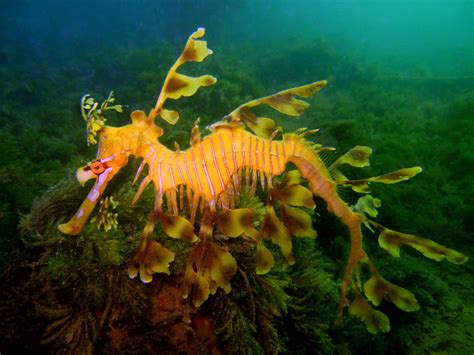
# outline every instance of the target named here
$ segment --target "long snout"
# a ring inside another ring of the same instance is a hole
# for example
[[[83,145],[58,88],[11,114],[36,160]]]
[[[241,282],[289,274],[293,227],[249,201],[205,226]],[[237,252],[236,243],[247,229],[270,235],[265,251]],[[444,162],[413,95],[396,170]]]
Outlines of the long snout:
[[[96,182],[87,196],[73,217],[66,223],[58,225],[58,228],[62,233],[70,235],[78,235],[82,230],[90,215],[106,188],[109,182],[116,173],[111,166],[99,175],[95,175],[91,170],[87,170],[87,167],[82,167],[77,171],[76,175],[82,186],[85,182],[92,178],[97,178]]]

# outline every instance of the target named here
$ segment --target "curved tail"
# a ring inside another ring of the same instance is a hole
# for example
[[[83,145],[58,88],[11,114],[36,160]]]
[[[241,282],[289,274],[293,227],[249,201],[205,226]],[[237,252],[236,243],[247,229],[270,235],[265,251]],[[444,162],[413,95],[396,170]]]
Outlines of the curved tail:
[[[367,258],[362,245],[362,238],[361,225],[364,220],[364,216],[353,211],[339,196],[336,189],[337,185],[332,179],[328,170],[320,158],[315,150],[310,147],[308,143],[294,135],[289,138],[285,137],[293,149],[287,158],[288,162],[295,164],[303,177],[308,181],[309,187],[314,195],[323,199],[327,204],[328,210],[341,220],[345,225],[349,231],[351,242],[351,248],[349,257],[344,274],[341,286],[341,302],[339,308],[339,312],[342,317],[342,312],[347,300],[345,299],[348,287],[354,285],[353,274],[358,262]]]
[[[350,235],[351,243],[350,253],[345,270],[340,289],[340,301],[336,323],[340,323],[345,307],[349,307],[349,312],[360,317],[366,324],[369,331],[373,333],[380,331],[386,332],[390,330],[388,317],[383,313],[372,308],[371,303],[375,306],[379,305],[385,295],[398,307],[405,311],[413,311],[419,308],[418,302],[411,292],[384,279],[379,273],[368,257],[363,248],[361,225],[365,225],[369,228],[374,227],[380,234],[378,241],[380,246],[392,255],[398,257],[401,245],[407,245],[421,252],[424,256],[438,261],[444,259],[456,264],[462,264],[468,259],[465,255],[437,243],[432,240],[398,232],[389,229],[369,219],[366,215],[373,217],[377,214],[376,208],[380,206],[380,201],[369,195],[362,197],[354,206],[350,206],[339,197],[336,189],[337,185],[349,186],[355,191],[361,193],[370,192],[369,183],[376,182],[390,184],[406,180],[421,172],[421,168],[417,167],[402,169],[379,176],[360,180],[349,180],[337,170],[337,165],[347,164],[357,167],[367,166],[371,150],[367,147],[357,146],[336,160],[333,165],[327,168],[311,145],[296,134],[285,135],[286,144],[290,148],[286,158],[288,162],[295,164],[303,177],[307,180],[312,193],[325,201],[329,210],[345,224]],[[357,271],[359,265],[366,265],[372,276],[367,280],[361,280]],[[353,291],[350,301],[348,296],[349,290]]]

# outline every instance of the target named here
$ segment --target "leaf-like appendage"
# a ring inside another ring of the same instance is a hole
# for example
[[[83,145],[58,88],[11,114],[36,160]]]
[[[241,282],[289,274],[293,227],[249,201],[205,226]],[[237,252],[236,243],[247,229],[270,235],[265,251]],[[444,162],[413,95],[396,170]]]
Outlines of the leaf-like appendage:
[[[197,237],[194,233],[194,229],[192,224],[186,219],[180,216],[161,214],[161,219],[162,227],[166,234],[171,237],[174,238],[185,240],[189,242],[193,242],[197,241]]]
[[[204,275],[207,275],[210,282],[210,288],[211,294],[214,294],[219,287],[223,289],[228,294],[231,290],[230,280],[237,270],[237,265],[235,260],[230,253],[215,243],[211,242],[209,246],[208,254],[205,256],[204,271]]]
[[[279,189],[274,190],[273,193],[274,196],[284,202],[293,206],[302,206],[306,207],[310,209],[314,209],[315,205],[312,192],[308,189],[298,184],[295,184]]]
[[[342,185],[350,185],[353,191],[361,193],[370,193],[371,191],[369,185],[369,183],[373,182],[387,184],[392,184],[407,180],[413,177],[422,171],[422,167],[411,167],[402,169],[382,175],[365,179],[351,180],[337,180],[336,183]]]
[[[329,168],[330,172],[333,167],[340,165],[347,164],[354,167],[364,167],[370,165],[369,158],[372,152],[372,148],[365,146],[356,146],[338,158]]]
[[[349,312],[351,315],[355,315],[361,318],[361,319],[366,325],[368,331],[373,334],[377,333],[378,331],[385,332],[390,332],[390,325],[388,317],[383,313],[379,311],[373,309],[361,295],[357,294],[355,298],[349,307]]]
[[[306,101],[295,99],[295,96],[305,97],[306,98],[311,96],[327,85],[327,82],[325,80],[282,91],[273,95],[260,99],[260,104],[265,104],[284,114],[292,116],[299,116],[309,105]]]
[[[105,111],[113,110],[122,113],[124,108],[120,105],[110,105],[116,101],[111,91],[108,97],[101,105],[97,102],[88,94],[84,96],[81,100],[81,108],[82,116],[86,122],[87,128],[87,139],[88,145],[97,143],[96,137],[99,131],[101,131],[105,126],[106,119],[104,115]]]
[[[215,294],[218,287],[222,288],[224,292],[229,293],[231,289],[230,281],[237,270],[237,265],[235,260],[232,255],[214,242],[202,241],[195,246],[191,255],[187,263],[185,275],[184,296],[187,297],[191,293],[193,304],[198,307],[207,300],[209,294]]]
[[[266,212],[263,223],[262,228],[262,234],[264,238],[271,239],[273,243],[277,244],[280,248],[285,260],[288,265],[292,265],[296,262],[292,253],[292,247],[291,234],[285,226],[278,218],[274,210],[273,206],[269,205],[266,208]]]
[[[365,167],[370,165],[369,158],[372,153],[372,148],[365,146],[355,146],[337,159],[330,165],[328,169],[330,173],[334,180],[339,181],[344,181],[348,180],[344,174],[339,170],[339,166],[346,164],[358,168]],[[362,193],[366,193],[370,192],[367,181],[353,180],[353,184],[351,184],[352,189],[357,192]]]
[[[138,248],[136,253],[128,270],[129,276],[130,278],[134,278],[139,274],[141,281],[145,283],[152,282],[152,273],[163,273],[170,274],[169,265],[174,259],[174,253],[155,241],[151,241],[144,249]]]
[[[381,205],[381,200],[370,195],[366,195],[360,198],[359,198],[355,206],[355,210],[361,213],[366,214],[372,217],[376,217],[378,214],[377,207],[378,209]]]
[[[117,218],[118,214],[114,212],[118,204],[113,198],[113,196],[109,197],[106,197],[100,201],[99,211],[97,213],[90,221],[91,223],[95,223],[99,231],[103,227],[105,232],[106,232],[112,229],[116,229],[118,225]]]
[[[301,173],[298,171],[300,170],[291,170],[290,172],[289,170],[281,184],[281,186],[288,186],[301,183]]]
[[[200,28],[190,36],[183,51],[180,56],[171,68],[166,76],[164,84],[154,108],[150,113],[149,117],[154,118],[158,115],[170,124],[175,124],[179,118],[179,113],[175,111],[163,109],[163,105],[168,98],[176,100],[184,96],[187,97],[194,95],[199,88],[212,85],[216,82],[216,78],[210,75],[205,75],[198,77],[191,77],[178,73],[177,70],[181,65],[189,61],[202,62],[208,55],[213,54],[211,50],[207,48],[207,42],[196,39],[203,37],[205,33],[204,28]]]
[[[179,59],[183,62],[191,61],[202,62],[208,55],[212,54],[212,50],[207,48],[207,42],[200,40],[195,40],[198,38],[202,38],[205,34],[205,28],[200,28],[192,34],[189,38],[183,51]]]
[[[301,209],[292,207],[284,203],[281,203],[280,210],[282,218],[283,223],[290,231],[293,235],[297,236],[313,238],[314,239],[317,235],[316,231],[311,228],[312,224],[311,217],[306,212]]]
[[[410,168],[405,168],[379,176],[366,179],[370,182],[375,182],[387,184],[392,184],[407,180],[422,172],[422,167],[412,167]]]
[[[274,120],[270,118],[264,117],[256,117],[255,115],[255,119],[252,121],[246,121],[246,122],[249,127],[257,136],[261,137],[265,137],[267,138],[271,136],[278,128]]]
[[[456,264],[464,264],[468,259],[468,257],[458,251],[448,248],[429,239],[424,238],[391,230],[373,222],[369,222],[381,231],[378,241],[381,247],[393,256],[398,257],[400,256],[400,249],[401,245],[407,245],[419,251],[426,257],[438,261],[440,261],[446,258],[450,262]]]
[[[260,275],[265,274],[273,267],[274,263],[274,258],[272,254],[266,247],[263,243],[263,241],[257,244],[256,263],[256,274]]]
[[[175,99],[176,100],[184,96],[187,97],[194,95],[199,88],[203,86],[209,86],[215,83],[216,79],[209,75],[205,75],[198,77],[191,77],[178,73],[174,73],[169,79],[165,85],[164,89],[166,93],[167,98]]]
[[[179,114],[178,112],[173,110],[161,109],[160,112],[160,117],[162,118],[169,123],[174,125],[179,119]]]
[[[208,299],[210,292],[209,283],[205,276],[204,277],[202,273],[194,271],[193,266],[193,260],[189,259],[187,264],[185,272],[184,281],[185,289],[184,294],[184,298],[186,298],[190,295],[193,303],[197,308]]]
[[[253,226],[253,211],[248,208],[242,208],[240,209],[235,209],[227,211],[217,216],[216,221],[218,228],[223,232],[225,236],[230,237],[238,237],[244,234],[256,240],[258,232]]]
[[[415,311],[419,309],[419,305],[413,293],[384,279],[378,275],[373,275],[364,285],[364,292],[368,299],[376,306],[380,304],[385,294],[388,294],[390,300],[400,309],[407,312]]]
[[[249,109],[262,105],[267,105],[284,114],[291,116],[300,116],[309,105],[307,102],[294,98],[298,96],[306,98],[311,96],[326,86],[327,81],[323,80],[306,85],[285,90],[269,96],[253,100],[240,106],[225,117],[229,123],[242,122],[246,123],[251,130],[257,135],[264,138],[269,138],[277,128],[275,123],[272,119],[264,117],[256,117]]]

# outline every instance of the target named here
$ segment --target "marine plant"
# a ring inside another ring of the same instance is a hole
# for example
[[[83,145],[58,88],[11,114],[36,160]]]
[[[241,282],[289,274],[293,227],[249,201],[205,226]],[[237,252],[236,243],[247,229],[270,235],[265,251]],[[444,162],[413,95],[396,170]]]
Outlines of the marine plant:
[[[112,106],[113,95],[101,105],[87,95],[82,99],[82,107],[88,130],[88,143],[93,144],[98,140],[98,152],[95,160],[77,170],[77,177],[81,185],[94,178],[96,182],[74,216],[58,228],[63,234],[79,235],[98,201],[104,201],[96,220],[107,228],[115,226],[117,216],[108,210],[109,200],[104,200],[106,187],[133,155],[142,160],[133,182],[137,181],[143,171],[148,170],[131,203],[136,203],[151,182],[154,190],[154,205],[129,268],[130,278],[139,277],[145,283],[151,282],[155,273],[170,273],[170,264],[175,260],[175,253],[154,239],[154,228],[158,222],[169,237],[186,241],[193,248],[186,262],[182,295],[191,299],[194,306],[199,307],[220,289],[227,294],[232,290],[231,281],[238,271],[237,262],[226,247],[226,240],[240,237],[254,247],[256,275],[266,274],[274,265],[275,259],[269,248],[268,240],[280,248],[283,266],[294,265],[292,236],[316,238],[310,211],[315,208],[314,195],[326,203],[328,209],[347,227],[351,242],[350,253],[340,287],[340,300],[336,321],[341,322],[345,309],[362,319],[370,333],[390,331],[388,316],[372,307],[379,305],[385,297],[403,311],[415,311],[420,307],[413,294],[383,278],[364,250],[361,228],[379,232],[379,246],[395,257],[400,257],[400,246],[408,246],[437,261],[445,259],[455,264],[462,264],[468,259],[465,255],[425,238],[394,231],[374,221],[381,201],[369,194],[371,183],[391,184],[407,180],[421,172],[421,167],[411,167],[364,179],[349,179],[341,172],[345,165],[360,168],[368,166],[372,150],[365,146],[356,146],[326,166],[320,156],[334,149],[309,141],[307,137],[317,131],[304,128],[285,134],[273,119],[258,115],[261,106],[267,106],[283,114],[295,117],[301,115],[310,104],[296,97],[309,98],[327,85],[325,80],[289,89],[242,104],[221,120],[207,127],[212,133],[202,138],[197,120],[192,130],[189,149],[181,150],[178,144],[172,151],[158,141],[164,130],[154,121],[158,117],[173,125],[179,120],[179,112],[163,108],[168,99],[174,100],[193,95],[202,87],[215,84],[216,79],[208,74],[193,78],[176,71],[185,63],[191,61],[201,62],[212,52],[200,38],[204,36],[204,29],[198,29],[189,38],[183,51],[168,73],[154,108],[148,114],[138,110],[131,113],[132,124],[121,127],[106,126],[104,113],[109,109],[123,111],[120,105]],[[264,215],[259,219],[251,208],[241,207],[242,198],[247,194],[260,197],[265,204]],[[352,207],[342,200],[338,192],[343,187],[364,195]],[[295,170],[286,170],[289,165],[296,166]]]

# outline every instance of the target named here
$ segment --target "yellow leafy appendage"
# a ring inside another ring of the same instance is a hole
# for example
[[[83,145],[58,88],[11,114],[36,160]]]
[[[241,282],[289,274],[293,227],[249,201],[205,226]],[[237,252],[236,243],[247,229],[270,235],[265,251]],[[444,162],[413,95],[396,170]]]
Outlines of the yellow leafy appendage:
[[[138,180],[143,171],[149,171],[141,182],[132,203],[137,202],[146,187],[152,183],[155,193],[155,203],[128,271],[131,278],[139,276],[143,282],[151,282],[155,273],[168,273],[176,254],[154,239],[154,226],[159,222],[167,236],[184,240],[192,245],[184,276],[183,296],[190,298],[196,307],[201,305],[220,288],[227,293],[231,290],[233,277],[238,267],[236,260],[215,237],[218,233],[229,238],[243,238],[255,248],[257,274],[264,274],[273,267],[275,260],[267,245],[271,242],[280,248],[284,266],[296,263],[292,247],[292,236],[316,238],[309,210],[315,208],[313,195],[323,199],[330,211],[346,225],[351,239],[351,250],[340,287],[341,296],[337,319],[341,320],[345,308],[362,319],[370,332],[387,331],[391,328],[387,316],[370,305],[378,306],[385,297],[404,311],[415,311],[419,306],[412,293],[384,279],[364,252],[361,226],[380,232],[379,245],[394,256],[399,256],[400,246],[406,245],[437,261],[444,259],[456,264],[465,263],[467,256],[427,239],[391,230],[373,221],[382,202],[370,195],[364,195],[353,207],[346,204],[337,193],[337,186],[348,186],[356,192],[367,194],[372,183],[391,184],[407,180],[421,172],[419,167],[406,168],[371,178],[352,180],[341,174],[340,167],[346,165],[361,168],[368,165],[372,149],[357,145],[327,167],[318,154],[332,149],[305,140],[306,135],[316,132],[303,129],[282,135],[272,118],[256,116],[252,109],[263,104],[290,117],[302,114],[309,104],[300,98],[308,98],[327,85],[325,80],[282,91],[244,104],[210,127],[211,133],[202,138],[197,121],[193,128],[190,148],[186,150],[170,150],[158,141],[164,130],[154,122],[157,116],[174,125],[179,117],[178,112],[162,108],[166,101],[194,95],[200,87],[214,84],[217,80],[209,75],[190,77],[176,72],[187,61],[201,62],[212,52],[202,40],[205,30],[200,28],[190,36],[182,53],[167,75],[155,106],[148,115],[141,111],[131,112],[131,124],[121,127],[105,126],[104,112],[111,109],[121,112],[122,107],[113,103],[112,94],[101,106],[88,96],[82,99],[83,116],[87,123],[89,144],[99,140],[99,150],[95,160],[77,171],[78,181],[83,184],[91,178],[97,181],[73,217],[59,228],[64,234],[79,235],[94,208],[103,197],[108,184],[132,156],[143,159],[133,182]],[[265,196],[265,215],[257,222],[252,209],[236,208],[244,192],[250,196]],[[107,208],[112,201],[105,200],[96,220],[107,228],[115,226],[116,218]],[[364,282],[357,277],[361,264],[370,270],[370,278]],[[287,163],[292,163],[298,170],[286,171]]]

